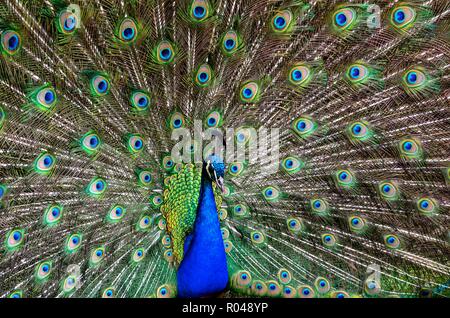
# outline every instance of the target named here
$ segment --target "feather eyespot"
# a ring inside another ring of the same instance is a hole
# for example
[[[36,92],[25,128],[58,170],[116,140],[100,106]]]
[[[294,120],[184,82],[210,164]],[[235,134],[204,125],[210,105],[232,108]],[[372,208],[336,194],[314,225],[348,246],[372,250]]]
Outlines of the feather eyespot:
[[[324,294],[328,292],[330,290],[331,286],[329,282],[326,278],[322,277],[317,277],[314,283],[316,289],[319,293]]]
[[[227,56],[231,56],[241,49],[242,45],[240,36],[235,31],[231,30],[224,34],[221,40],[221,49],[223,53]]]
[[[102,75],[96,75],[91,78],[90,83],[91,92],[93,96],[104,96],[108,94],[110,89],[110,84],[109,80],[106,76]]]
[[[386,246],[387,247],[391,249],[396,249],[400,248],[401,243],[399,238],[397,235],[393,234],[388,234],[384,236],[384,242]]]
[[[65,246],[65,250],[67,254],[72,254],[76,252],[81,247],[82,239],[82,235],[77,233],[71,235],[67,238]]]
[[[299,86],[304,87],[310,82],[312,73],[311,74],[311,69],[306,65],[300,63],[293,66],[289,71],[288,79],[289,83],[295,86]]]
[[[42,175],[50,175],[53,171],[56,165],[56,157],[53,155],[47,152],[43,152],[35,159],[34,164],[34,171],[39,174]]]
[[[57,28],[59,32],[65,35],[70,35],[74,33],[79,25],[80,25],[80,21],[75,13],[69,10],[65,9],[65,10],[61,11],[58,17],[57,22]]]
[[[138,155],[144,148],[144,142],[143,137],[139,134],[128,134],[126,138],[126,145],[129,152],[133,155]]]
[[[96,266],[104,259],[105,255],[105,249],[102,245],[101,247],[96,248],[93,250],[92,250],[89,262],[90,266]]]
[[[44,261],[37,265],[35,271],[35,277],[38,282],[41,282],[49,278],[50,275],[52,270],[52,262],[50,261]]]
[[[135,250],[132,255],[132,262],[137,263],[141,262],[144,259],[145,255],[145,250],[143,248],[139,248]]]
[[[101,140],[99,136],[95,131],[91,130],[82,136],[79,142],[81,148],[86,154],[90,156],[95,155],[98,151],[101,145]]]
[[[148,110],[150,105],[151,99],[150,101],[150,96],[147,92],[143,91],[135,91],[131,94],[130,99],[130,101],[132,109],[136,112],[144,112]]]
[[[22,246],[24,241],[25,231],[24,229],[14,229],[10,231],[9,231],[6,237],[5,243],[6,247],[9,251],[14,251],[18,249]]]
[[[107,182],[102,178],[98,177],[94,177],[90,182],[86,188],[86,191],[87,195],[92,196],[90,197],[98,198],[102,196],[105,192],[108,186]]]
[[[115,290],[113,287],[109,287],[105,288],[102,294],[102,298],[115,298],[116,291]]]
[[[5,54],[5,55],[12,56],[19,52],[21,45],[22,40],[20,34],[17,32],[13,30],[6,30],[2,32],[1,32],[0,36],[1,52]]]
[[[314,134],[318,127],[317,123],[310,117],[308,116],[302,116],[293,121],[293,122],[291,126],[293,131],[298,137],[302,139],[306,139]]]
[[[282,11],[278,12],[273,16],[271,25],[273,32],[278,33],[286,33],[292,30],[293,15],[291,11],[287,9]]]
[[[118,37],[122,42],[127,43],[133,43],[136,39],[138,35],[138,31],[137,24],[132,18],[124,18],[119,25],[118,30]]]
[[[286,269],[283,268],[279,270],[277,275],[279,280],[282,284],[288,284],[290,283],[292,279],[292,275],[290,271]]]
[[[173,44],[166,40],[162,40],[157,46],[154,51],[154,58],[157,63],[160,64],[164,65],[172,63],[174,61],[176,53],[175,48]]]
[[[300,298],[314,298],[315,296],[315,292],[310,286],[306,285],[303,285],[298,287],[298,294]]]
[[[331,248],[331,247],[335,247],[337,241],[335,236],[333,234],[329,233],[326,233],[321,235],[322,242],[324,246]]]
[[[63,212],[63,208],[61,205],[57,204],[51,204],[45,209],[44,214],[43,224],[50,227],[54,226],[59,223],[62,217]]]
[[[350,29],[354,24],[356,22],[357,14],[355,10],[351,8],[342,8],[337,10],[336,10],[333,15],[333,23],[335,27],[339,30],[343,30]]]
[[[422,214],[427,216],[431,216],[437,213],[439,209],[439,205],[437,201],[432,198],[427,197],[423,197],[419,199],[418,198],[416,205],[418,211]]]
[[[405,5],[401,5],[399,6],[394,8],[391,12],[390,21],[393,26],[398,29],[407,29],[414,25],[417,15],[417,14],[414,8],[410,6]]]
[[[119,205],[115,205],[113,206],[112,206],[108,213],[106,217],[106,220],[110,223],[116,223],[120,221],[124,216],[126,212],[126,210],[123,206]]]

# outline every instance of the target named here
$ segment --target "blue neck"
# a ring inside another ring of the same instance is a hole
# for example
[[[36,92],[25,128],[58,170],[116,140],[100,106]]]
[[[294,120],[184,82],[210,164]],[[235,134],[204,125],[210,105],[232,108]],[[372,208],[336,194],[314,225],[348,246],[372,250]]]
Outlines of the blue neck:
[[[212,185],[210,180],[205,176],[207,172],[203,171],[199,202],[193,232],[186,238],[184,248],[184,257],[178,269],[177,276],[177,282],[178,296],[183,298],[192,297],[202,297],[222,292],[226,288],[228,281],[228,275],[225,251],[219,223]]]

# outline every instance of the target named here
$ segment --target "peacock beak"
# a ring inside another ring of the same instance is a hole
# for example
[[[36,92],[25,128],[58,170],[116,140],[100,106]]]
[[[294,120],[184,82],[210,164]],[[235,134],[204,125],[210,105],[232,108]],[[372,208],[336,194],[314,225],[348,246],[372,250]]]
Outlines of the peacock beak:
[[[223,194],[224,190],[224,178],[220,176],[221,177],[216,178],[216,183],[217,185],[220,189]]]

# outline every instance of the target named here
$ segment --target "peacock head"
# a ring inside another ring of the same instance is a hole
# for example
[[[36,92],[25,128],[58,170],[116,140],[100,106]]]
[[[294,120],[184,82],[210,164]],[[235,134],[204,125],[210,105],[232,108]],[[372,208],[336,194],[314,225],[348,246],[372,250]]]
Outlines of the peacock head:
[[[215,182],[222,192],[224,191],[224,183],[225,165],[221,157],[217,155],[213,154],[208,156],[204,162],[204,166],[208,176],[209,177],[211,181]]]

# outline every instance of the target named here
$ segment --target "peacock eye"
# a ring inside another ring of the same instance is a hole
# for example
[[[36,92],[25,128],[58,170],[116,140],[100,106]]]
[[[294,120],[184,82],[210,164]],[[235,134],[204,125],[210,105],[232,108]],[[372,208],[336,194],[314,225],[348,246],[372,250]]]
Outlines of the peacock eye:
[[[114,288],[112,287],[108,287],[104,289],[102,294],[102,298],[115,298],[116,292]]]
[[[225,55],[230,56],[237,52],[240,48],[241,46],[241,42],[240,37],[235,31],[229,30],[231,31],[226,32],[222,38],[221,44],[222,51]]]
[[[350,228],[351,231],[357,233],[362,233],[366,226],[366,223],[364,219],[358,216],[350,216],[348,219],[349,224]]]
[[[400,246],[400,240],[397,235],[392,234],[388,234],[384,236],[384,242],[387,247],[393,249],[398,249]]]
[[[77,277],[74,275],[69,275],[63,280],[62,287],[64,293],[69,294],[67,293],[71,293],[76,290],[75,289],[77,285]]]
[[[130,18],[126,18],[124,19],[123,19],[119,26],[118,33],[118,35],[119,39],[126,43],[131,43],[135,41],[137,37],[138,33],[137,26],[136,22],[132,19]]]
[[[235,216],[242,217],[246,216],[248,213],[248,207],[244,204],[236,204],[233,208],[233,213]]]
[[[335,26],[336,27],[340,30],[350,29],[349,28],[355,23],[356,19],[357,16],[356,11],[351,8],[343,8],[334,12],[333,17],[333,22]]]
[[[110,89],[110,84],[109,79],[105,77],[107,76],[101,75],[96,75],[91,78],[90,83],[91,91],[94,96],[104,96],[108,94]]]
[[[233,245],[231,241],[227,240],[225,240],[224,243],[224,248],[226,253],[230,253],[233,248]]]
[[[294,217],[292,217],[287,219],[287,224],[288,228],[293,234],[297,234],[303,230],[304,229],[304,225],[302,220],[298,218]]]
[[[44,212],[44,217],[43,221],[44,225],[45,225],[50,227],[55,225],[58,224],[62,216],[63,211],[63,207],[60,205],[56,204],[52,204],[47,207]]]
[[[16,54],[19,50],[21,46],[21,36],[16,31],[10,30],[6,30],[2,32],[1,31],[0,37],[1,51],[10,56]]]
[[[413,69],[406,71],[403,77],[404,84],[409,88],[417,88],[423,85],[425,82],[427,78],[425,74],[425,73],[418,69]]]
[[[359,64],[354,64],[349,67],[346,74],[348,79],[352,82],[357,83],[359,83],[367,79],[369,72],[366,66]]]
[[[336,182],[339,187],[348,188],[352,187],[355,185],[356,181],[353,173],[349,170],[338,170],[334,175]]]
[[[170,263],[173,262],[174,258],[173,252],[172,249],[167,249],[164,253],[164,257],[166,260],[166,261]]]
[[[344,298],[348,298],[349,296],[347,292],[343,291],[337,291],[333,292],[331,296],[333,297],[331,298],[337,298],[341,299]]]
[[[185,119],[184,115],[179,112],[174,112],[170,117],[169,124],[169,128],[172,129],[176,129],[183,128],[185,125]]]
[[[242,102],[246,103],[250,103],[257,102],[259,98],[259,84],[256,82],[252,81],[246,83],[241,87],[240,92],[240,98]]]
[[[265,242],[265,235],[260,231],[252,231],[250,234],[251,240],[255,245],[259,245]]]
[[[167,64],[171,63],[174,59],[175,57],[175,53],[173,45],[170,42],[166,41],[161,41],[156,48],[156,52],[155,53],[156,57],[156,61],[160,64]]]
[[[152,207],[157,208],[161,206],[163,202],[163,198],[159,195],[151,195],[150,198],[150,202],[152,206]]]
[[[66,253],[71,254],[75,253],[81,246],[82,239],[82,235],[77,233],[69,236],[66,241],[65,248]]]
[[[81,147],[89,156],[96,154],[99,149],[101,144],[101,140],[98,134],[93,131],[89,131],[81,137],[80,141]]]
[[[147,93],[143,91],[136,91],[131,94],[130,100],[131,104],[131,105],[134,110],[138,112],[142,112],[148,110],[150,103],[150,95]]]
[[[403,5],[393,9],[390,17],[390,21],[393,26],[399,29],[406,29],[412,26],[417,16],[415,9],[412,7]]]
[[[205,120],[205,126],[211,128],[216,128],[221,126],[222,124],[222,116],[220,112],[218,111],[213,111],[209,113]]]
[[[309,286],[307,285],[303,285],[298,287],[298,294],[300,298],[313,298],[315,297],[315,293],[313,289]]]
[[[150,217],[146,215],[142,215],[144,216],[141,216],[137,224],[137,230],[140,231],[144,231],[148,230],[151,226],[152,225],[152,221]]]
[[[143,260],[145,256],[145,250],[143,248],[139,248],[135,250],[132,255],[132,261],[136,263],[137,263]]]
[[[8,297],[9,298],[22,298],[23,296],[23,291],[19,290],[16,290],[12,292]]]
[[[79,24],[78,18],[77,17],[74,13],[67,9],[60,12],[57,22],[57,28],[59,32],[65,35],[68,35],[73,34]]]
[[[41,282],[47,279],[49,276],[51,272],[52,268],[52,262],[48,261],[44,261],[37,265],[35,271],[35,277],[37,281]]]
[[[193,0],[191,5],[190,8],[190,14],[192,19],[197,22],[201,22],[207,19],[210,15],[210,10],[209,2],[206,0]]]
[[[211,67],[207,64],[202,64],[197,70],[196,75],[194,81],[198,87],[208,87],[211,82],[213,74]]]
[[[172,241],[169,235],[164,235],[162,239],[162,243],[165,248],[170,248],[172,245]]]
[[[282,284],[288,284],[290,283],[292,279],[292,275],[290,271],[286,269],[283,268],[279,270],[277,275],[279,280]]]
[[[0,107],[0,130],[2,129],[6,118],[6,113],[2,107]]]
[[[292,29],[293,15],[291,11],[289,10],[284,10],[275,14],[272,19],[272,30],[276,33],[285,33],[291,30]]]
[[[7,186],[0,184],[0,204],[3,199],[6,193],[8,188],[7,187]]]
[[[321,235],[323,245],[327,247],[334,247],[336,244],[336,238],[333,234],[329,233],[326,233]]]
[[[34,105],[36,106],[36,108],[42,111],[47,112],[51,110],[56,105],[57,101],[57,96],[55,91],[53,87],[52,87],[48,84],[45,85],[40,87],[39,87],[29,94],[29,97]]]
[[[280,197],[281,193],[279,189],[277,187],[273,186],[268,186],[262,190],[263,197],[269,202],[277,202]]]
[[[350,141],[354,141],[363,142],[368,140],[372,138],[374,133],[373,132],[368,123],[364,121],[356,121],[347,126],[346,132],[348,137]]]
[[[56,158],[51,154],[47,152],[43,152],[35,159],[34,164],[34,169],[36,173],[43,175],[49,175],[53,170],[56,164]]]
[[[138,182],[140,185],[145,187],[150,185],[152,182],[152,176],[150,171],[146,170],[143,170],[138,173]]]
[[[401,156],[406,158],[409,159],[416,159],[420,157],[422,152],[421,146],[420,145],[417,140],[411,139],[412,138],[407,138],[402,140],[401,140],[399,144],[400,152]]]
[[[381,196],[383,199],[392,201],[397,200],[399,196],[399,192],[397,187],[393,182],[389,181],[383,181],[378,185],[378,189]]]
[[[305,139],[311,136],[316,131],[318,126],[317,125],[312,119],[312,118],[304,116],[302,116],[293,121],[292,126],[293,132],[299,137],[303,139]]]
[[[323,215],[327,214],[329,210],[329,206],[327,201],[324,199],[314,199],[310,201],[310,204],[312,212],[317,214],[319,215]]]
[[[424,215],[431,216],[437,213],[439,209],[439,207],[438,203],[434,199],[426,197],[425,197],[418,199],[416,205],[419,212]]]
[[[156,293],[157,298],[171,298],[174,296],[174,292],[172,287],[168,285],[161,285],[157,290],[157,295]]]
[[[262,296],[266,295],[267,291],[267,286],[264,282],[259,280],[255,280],[252,285],[251,288],[252,292],[258,296]]]
[[[230,233],[228,229],[224,227],[225,228],[221,228],[222,239],[226,240],[227,239],[229,238]]]
[[[95,249],[91,251],[90,260],[89,259],[90,266],[96,266],[104,259],[105,255],[105,249],[102,245],[101,247],[95,248]]]
[[[310,81],[311,77],[311,71],[309,67],[305,65],[301,64],[297,64],[292,67],[289,71],[289,75],[288,79],[290,83],[296,86],[304,86]]]
[[[271,280],[269,281],[266,282],[266,283],[268,290],[267,292],[269,296],[275,297],[276,296],[280,295],[281,291],[281,288],[278,282]]]
[[[240,287],[245,287],[250,286],[252,279],[252,277],[249,271],[243,270],[239,270],[235,275],[235,281],[237,286]]]
[[[23,245],[25,232],[23,229],[13,229],[7,234],[5,244],[8,250],[12,251],[16,250],[21,247],[22,243]]]
[[[94,177],[87,186],[86,191],[87,194],[92,197],[97,198],[103,195],[106,190],[108,185],[104,179],[99,177]]]
[[[128,150],[131,154],[136,155],[142,151],[144,146],[144,141],[141,135],[137,134],[129,134],[127,137],[126,145]]]
[[[121,205],[114,205],[109,211],[106,217],[106,220],[110,223],[116,223],[120,221],[124,216],[126,212],[126,209]]]
[[[290,156],[282,160],[281,164],[281,168],[287,173],[290,174],[294,174],[298,172],[304,167],[304,163],[296,157]]]
[[[228,170],[229,174],[233,177],[236,177],[240,175],[244,170],[244,164],[239,162],[235,162],[229,165]]]
[[[321,277],[317,277],[314,284],[316,289],[319,293],[323,294],[327,293],[330,289],[331,287],[329,281],[325,278]]]

